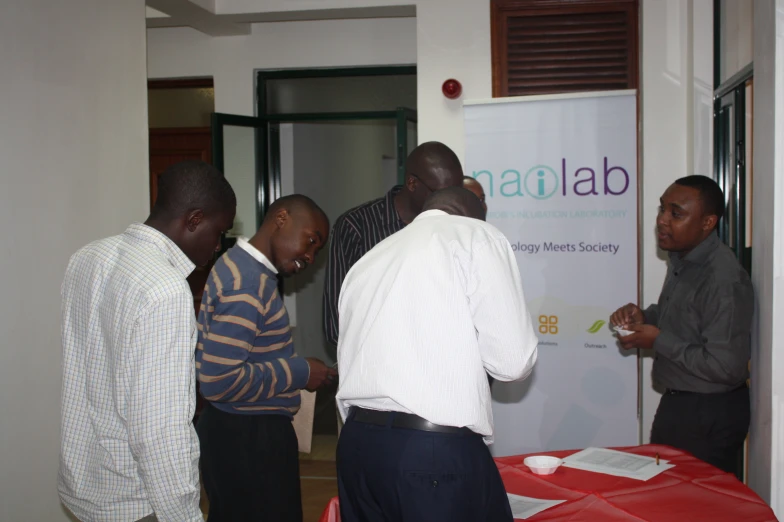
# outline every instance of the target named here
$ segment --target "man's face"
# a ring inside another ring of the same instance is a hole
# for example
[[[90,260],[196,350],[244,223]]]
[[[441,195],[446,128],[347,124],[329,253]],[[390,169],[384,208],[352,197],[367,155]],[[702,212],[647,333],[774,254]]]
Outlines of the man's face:
[[[198,266],[206,266],[212,259],[215,253],[220,250],[220,245],[221,236],[232,228],[235,215],[235,208],[230,211],[218,212],[206,215],[199,211],[189,216],[188,237],[185,252],[192,262]]]
[[[699,191],[695,188],[673,184],[665,192],[660,199],[660,206],[656,222],[657,242],[660,249],[671,252],[688,252],[701,243],[713,229],[716,222],[716,216],[712,215],[705,216],[702,200]]]
[[[478,181],[474,180],[464,180],[463,187],[469,190],[477,196],[481,202],[486,217],[487,211],[486,197],[482,185]]]
[[[300,215],[293,216],[283,209],[276,218],[276,228],[271,241],[271,261],[282,276],[289,276],[305,269],[314,262],[317,255],[326,243],[328,238],[329,230],[327,222],[321,215],[303,211]]]

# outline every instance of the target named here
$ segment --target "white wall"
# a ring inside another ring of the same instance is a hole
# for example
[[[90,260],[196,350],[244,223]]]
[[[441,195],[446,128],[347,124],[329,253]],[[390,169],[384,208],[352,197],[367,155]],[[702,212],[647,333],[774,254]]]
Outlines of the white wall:
[[[27,522],[66,520],[56,490],[58,470],[61,364],[59,289],[68,258],[76,249],[91,240],[120,232],[132,221],[145,219],[149,199],[146,96],[144,6],[140,0],[73,0],[66,2],[27,0],[18,2],[0,2],[0,68],[4,71],[0,101],[0,157],[2,161],[2,189],[0,193],[0,243],[4,248],[0,261],[0,275],[5,296],[0,305],[0,328],[3,338],[0,356],[0,521]]]
[[[383,157],[395,157],[395,122],[355,122],[289,125],[293,132],[281,132],[281,140],[292,139],[291,145],[281,143],[281,149],[293,151],[292,171],[281,170],[283,194],[295,192],[311,197],[322,207],[332,223],[345,211],[369,200],[384,195],[396,182],[396,172],[384,172]],[[287,309],[295,308],[296,325],[295,344],[299,355],[317,357],[330,363],[336,362],[334,348],[329,346],[323,336],[322,319],[322,298],[328,249],[326,245],[313,265],[306,272],[289,278],[285,284]]]
[[[720,80],[721,84],[747,65],[752,62],[753,52],[754,25],[753,20],[753,2],[746,0],[721,0],[721,25],[722,43]]]
[[[642,132],[641,163],[642,191],[640,202],[641,304],[646,306],[657,301],[666,272],[666,257],[656,246],[654,227],[660,196],[675,179],[690,174],[712,175],[712,28],[712,0],[641,0],[641,46],[642,50],[641,115]],[[648,354],[643,358],[642,441],[646,443],[650,440],[650,430],[660,395],[651,386],[652,359]]]
[[[462,159],[464,150],[462,100],[447,100],[441,92],[441,83],[450,78],[457,78],[463,85],[463,99],[489,98],[492,92],[490,37],[490,11],[488,2],[472,0],[424,0],[404,2],[385,0],[384,5],[417,3],[417,18],[399,18],[254,24],[250,36],[211,38],[188,28],[148,30],[148,74],[150,78],[213,76],[215,80],[216,111],[247,115],[255,114],[253,69],[261,69],[418,64],[419,141],[439,140],[451,146]],[[237,13],[244,9],[254,9],[255,2],[232,0],[217,5],[220,13]],[[328,7],[364,7],[380,5],[372,0],[331,2]],[[312,2],[278,2],[280,10],[306,9]]]
[[[462,160],[464,156],[464,132],[462,100],[491,98],[492,94],[492,72],[489,1],[472,0],[420,0],[417,4],[418,123],[418,137],[420,142],[435,140],[443,142],[452,148]],[[462,99],[447,100],[441,92],[441,84],[451,77],[461,82],[463,89]]]
[[[266,69],[383,65],[409,65],[417,62],[417,40],[415,20],[411,18],[392,18],[253,24],[251,35],[213,38],[188,28],[160,29],[148,29],[148,77],[155,78],[213,76],[215,88],[215,111],[220,112],[247,115],[255,115],[254,70]]]
[[[259,11],[270,12],[302,10],[333,9],[360,7],[381,7],[397,5],[408,5],[415,4],[416,0],[293,0],[265,0],[261,2],[257,0],[215,0],[215,12],[219,14],[240,14]]]
[[[781,319],[784,308],[784,283],[782,271],[784,236],[784,141],[784,0],[755,0],[754,5],[754,133],[753,239],[752,279],[755,287],[757,306],[757,330],[753,340],[751,388],[752,400],[752,429],[749,444],[750,466],[749,485],[769,503],[779,518],[784,517],[784,385],[781,378],[784,372],[784,343]]]

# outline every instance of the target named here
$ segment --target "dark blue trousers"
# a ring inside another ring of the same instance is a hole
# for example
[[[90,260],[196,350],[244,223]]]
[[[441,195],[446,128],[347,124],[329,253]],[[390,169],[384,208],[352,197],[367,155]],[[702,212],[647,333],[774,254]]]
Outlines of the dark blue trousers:
[[[488,449],[478,434],[447,434],[380,426],[355,422],[350,416],[341,433],[337,450],[338,482],[342,522],[513,522],[511,511],[501,478]]]

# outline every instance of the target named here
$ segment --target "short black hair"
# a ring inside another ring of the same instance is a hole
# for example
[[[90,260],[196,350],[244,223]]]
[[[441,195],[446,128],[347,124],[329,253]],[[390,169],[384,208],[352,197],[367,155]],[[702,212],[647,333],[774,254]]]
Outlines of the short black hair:
[[[483,220],[485,216],[484,209],[481,202],[477,196],[469,190],[462,187],[448,187],[434,192],[427,198],[422,211],[433,210],[441,210],[449,214],[468,217]]]
[[[457,182],[455,176],[459,175],[462,179],[463,170],[459,159],[454,151],[442,142],[431,141],[420,144],[411,152],[406,160],[406,176],[413,176],[424,182],[437,182],[441,183],[450,182]]]
[[[156,200],[151,212],[151,217],[168,219],[175,218],[194,210],[202,210],[205,214],[209,214],[232,211],[236,206],[236,196],[231,186],[222,173],[206,162],[193,160],[181,162],[168,167],[158,179]]]
[[[709,177],[701,175],[690,175],[676,180],[674,184],[697,189],[700,195],[705,213],[709,215],[717,215],[717,221],[723,217],[725,210],[725,198],[722,190],[715,180]]]
[[[301,194],[291,194],[293,195],[284,196],[274,201],[270,206],[265,217],[273,216],[278,212],[285,209],[291,215],[297,214],[303,212],[307,212],[313,215],[320,217],[326,222],[329,228],[329,220],[325,212],[310,198]]]

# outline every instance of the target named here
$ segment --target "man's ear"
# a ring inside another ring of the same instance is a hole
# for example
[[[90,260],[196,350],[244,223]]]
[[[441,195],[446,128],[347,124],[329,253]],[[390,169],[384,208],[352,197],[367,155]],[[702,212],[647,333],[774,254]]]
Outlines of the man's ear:
[[[289,212],[285,209],[280,209],[277,213],[275,217],[275,223],[278,228],[282,228],[290,218]]]
[[[188,213],[186,220],[186,226],[189,232],[194,232],[204,219],[204,214],[201,209],[197,209]]]
[[[718,219],[717,215],[710,215],[704,216],[703,221],[702,228],[707,231],[712,229],[716,227]]]
[[[417,178],[412,175],[408,174],[406,174],[405,183],[404,181],[404,186],[409,192],[413,192],[417,190],[418,182]]]

